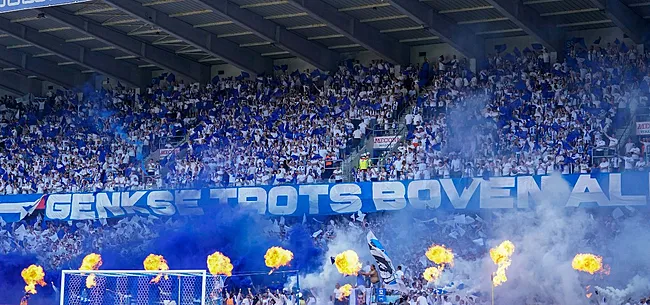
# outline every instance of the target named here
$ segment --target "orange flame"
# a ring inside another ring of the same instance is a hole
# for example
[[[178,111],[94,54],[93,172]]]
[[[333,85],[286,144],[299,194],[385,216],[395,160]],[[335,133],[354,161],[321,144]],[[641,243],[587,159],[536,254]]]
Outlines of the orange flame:
[[[359,256],[355,251],[351,250],[347,250],[343,252],[336,255],[334,263],[339,273],[346,275],[357,275],[361,269],[362,265],[359,261]]]
[[[506,269],[510,266],[511,262],[511,257],[515,251],[515,247],[513,243],[508,240],[504,240],[501,244],[494,248],[490,249],[490,256],[494,263],[498,265],[497,271],[493,274],[492,278],[493,286],[496,287],[502,284],[507,281],[506,272],[505,274]]]
[[[92,253],[83,258],[82,264],[79,270],[98,270],[102,263],[102,259],[100,254]],[[86,279],[86,287],[91,288],[96,286],[96,274],[90,274]]]
[[[602,261],[602,257],[592,254],[584,253],[580,253],[575,256],[572,262],[572,268],[576,270],[586,272],[591,274],[600,273],[609,274],[609,269],[603,265]]]
[[[27,296],[23,296],[21,299],[20,303],[18,304],[23,305],[28,305],[28,298]]]
[[[591,292],[590,291],[591,286],[589,285],[588,285],[585,287],[586,295],[587,298],[592,298],[590,297],[594,294]]]
[[[426,269],[423,273],[423,277],[429,282],[432,282],[438,279],[442,273],[444,268],[443,266],[439,266],[437,267],[430,267]]]
[[[42,267],[37,265],[30,265],[30,266],[22,270],[21,275],[26,284],[25,288],[25,292],[29,294],[35,294],[37,293],[36,289],[36,285],[40,285],[42,287],[46,285],[44,281],[45,273]],[[25,303],[27,300],[25,297],[24,299]]]
[[[445,265],[449,265],[453,266],[454,255],[451,249],[446,247],[443,245],[432,245],[426,252],[426,257],[433,262],[444,267]]]
[[[228,257],[219,252],[215,252],[207,257],[207,261],[209,272],[213,275],[225,275],[230,276],[232,275],[233,265]]]
[[[350,284],[346,284],[342,286],[337,290],[340,292],[341,295],[338,299],[342,301],[345,297],[347,297],[351,295],[352,287]]]
[[[169,269],[167,262],[163,256],[161,255],[150,254],[146,258],[143,263],[145,270],[150,271],[159,271],[157,270],[165,271]],[[163,275],[159,274],[149,282],[151,283],[158,283],[161,279]],[[165,279],[169,279],[167,275],[165,275]]]
[[[264,257],[265,259],[265,263],[267,267],[273,268],[269,274],[273,272],[274,270],[279,268],[279,267],[288,265],[293,258],[293,254],[291,251],[284,249],[280,247],[270,247],[267,251]]]

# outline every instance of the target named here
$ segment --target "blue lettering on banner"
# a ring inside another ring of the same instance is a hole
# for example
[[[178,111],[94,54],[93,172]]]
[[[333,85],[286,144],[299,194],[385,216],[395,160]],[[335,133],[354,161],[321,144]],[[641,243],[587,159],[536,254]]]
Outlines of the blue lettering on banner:
[[[53,6],[63,5],[84,2],[91,1],[89,0],[0,0],[0,13],[4,13],[14,11],[32,9]]]
[[[168,216],[179,215],[204,215],[206,210],[228,205],[252,210],[257,213],[274,216],[332,215],[358,212],[394,211],[406,209],[436,209],[448,211],[460,210],[473,211],[484,209],[526,209],[540,201],[544,192],[550,190],[557,183],[551,179],[564,179],[568,184],[566,197],[551,203],[569,208],[586,207],[647,206],[650,194],[650,172],[630,172],[621,174],[579,175],[565,175],[560,178],[544,176],[493,177],[486,181],[480,178],[373,182],[330,184],[238,187],[184,190],[162,190],[38,195],[12,195],[0,196],[0,217],[9,222],[18,221],[33,211],[38,202],[44,201],[46,220],[83,220],[142,215]]]
[[[385,303],[387,302],[386,293],[386,289],[384,288],[377,288],[377,302],[380,303]]]

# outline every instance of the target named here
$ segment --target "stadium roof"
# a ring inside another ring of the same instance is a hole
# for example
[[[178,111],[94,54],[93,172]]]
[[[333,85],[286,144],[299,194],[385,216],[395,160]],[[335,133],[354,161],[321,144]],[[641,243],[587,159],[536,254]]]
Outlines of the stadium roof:
[[[23,74],[31,79],[42,79],[66,86],[77,85],[85,73],[100,73],[138,87],[149,81],[151,70],[166,70],[196,81],[207,82],[210,78],[210,65],[229,63],[247,72],[258,73],[272,71],[273,60],[298,57],[322,70],[329,70],[335,67],[342,53],[370,50],[394,63],[408,64],[411,46],[447,43],[468,57],[483,58],[485,39],[529,35],[552,51],[562,48],[567,31],[614,27],[618,27],[635,42],[644,43],[648,26],[645,20],[650,14],[650,1],[636,0],[232,0],[94,0],[77,4],[0,14],[0,67],[6,72]]]

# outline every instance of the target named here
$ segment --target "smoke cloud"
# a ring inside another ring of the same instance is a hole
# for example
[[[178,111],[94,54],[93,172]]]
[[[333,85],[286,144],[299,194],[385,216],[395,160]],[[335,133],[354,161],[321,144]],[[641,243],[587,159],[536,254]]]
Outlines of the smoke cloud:
[[[490,275],[496,268],[486,251],[507,239],[517,246],[507,273],[508,281],[495,289],[495,299],[502,303],[588,304],[585,287],[589,285],[600,294],[591,297],[606,297],[609,304],[620,304],[629,298],[637,299],[648,295],[650,283],[645,276],[650,269],[650,260],[642,258],[649,252],[650,228],[643,217],[634,215],[635,209],[625,209],[627,215],[617,220],[611,217],[612,208],[566,208],[556,202],[566,202],[571,190],[568,185],[559,175],[544,178],[542,200],[526,210],[482,212],[483,222],[475,222],[489,236],[485,238],[486,247],[455,243],[455,239],[449,237],[451,226],[443,222],[445,214],[438,210],[420,211],[404,211],[367,216],[375,233],[385,246],[394,264],[407,266],[410,277],[421,278],[421,271],[433,263],[420,259],[432,243],[445,244],[453,249],[456,254],[455,265],[447,269],[437,283],[438,288],[450,282],[463,283],[467,288],[456,292],[462,295],[480,292],[487,299],[491,290]],[[369,253],[365,238],[367,229],[346,219],[337,224],[322,224],[323,231],[329,230],[334,234],[324,251],[313,243],[313,228],[302,224],[298,219],[287,219],[287,227],[282,239],[278,238],[281,229],[276,218],[274,223],[252,211],[240,207],[221,206],[206,211],[206,215],[178,221],[176,226],[163,227],[157,232],[159,237],[146,243],[123,245],[118,249],[105,249],[98,251],[104,259],[103,269],[142,269],[142,261],[148,253],[161,254],[166,258],[171,269],[205,269],[207,255],[219,250],[232,259],[235,274],[249,272],[267,272],[263,257],[270,246],[282,246],[296,255],[288,269],[300,269],[300,278],[284,278],[281,284],[290,289],[299,280],[301,288],[309,290],[324,304],[328,301],[336,283],[356,283],[355,276],[346,277],[338,273],[330,258],[346,250],[353,250],[358,253],[364,266],[374,263]],[[0,287],[6,300],[19,300],[22,295],[21,269],[37,261],[35,257],[19,255],[0,256]],[[605,264],[611,265],[611,275],[591,275],[573,270],[570,262],[576,253],[592,253],[603,256]],[[49,284],[41,289],[29,302],[33,305],[54,303],[56,295]],[[246,286],[264,286],[264,276],[249,278],[233,277],[227,285],[232,288]],[[47,270],[46,282],[59,283],[59,271]],[[82,257],[78,257],[65,268],[77,268]]]

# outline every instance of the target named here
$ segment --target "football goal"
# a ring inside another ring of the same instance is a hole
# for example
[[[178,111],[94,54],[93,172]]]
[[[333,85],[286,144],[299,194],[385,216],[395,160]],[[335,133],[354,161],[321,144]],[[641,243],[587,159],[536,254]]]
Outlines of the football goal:
[[[206,305],[206,292],[223,285],[224,276],[211,276],[204,270],[178,270],[156,271],[122,270],[94,270],[90,271],[72,270],[62,271],[60,305]]]

